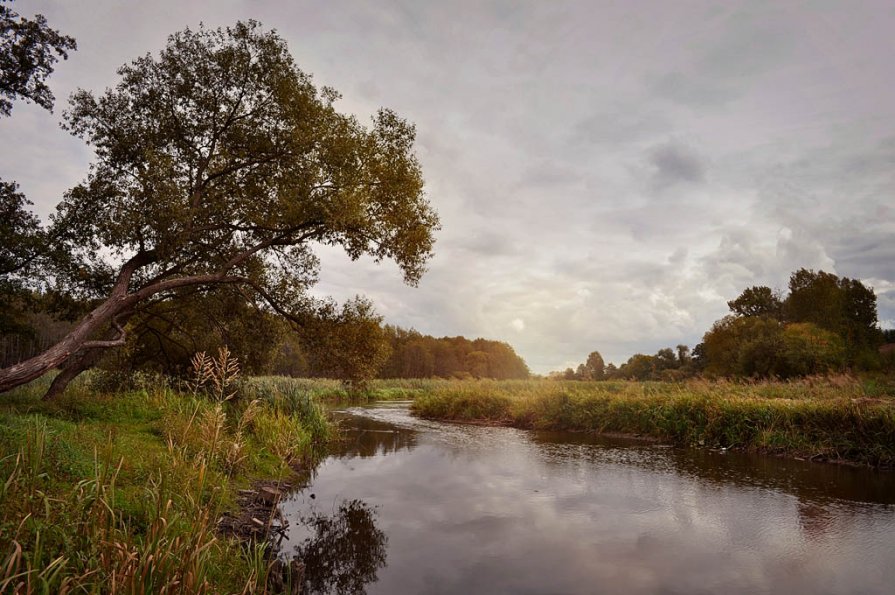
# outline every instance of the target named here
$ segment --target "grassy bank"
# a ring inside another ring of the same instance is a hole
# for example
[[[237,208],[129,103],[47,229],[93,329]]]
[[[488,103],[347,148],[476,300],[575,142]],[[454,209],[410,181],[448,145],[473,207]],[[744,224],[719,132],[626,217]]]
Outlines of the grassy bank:
[[[296,466],[313,458],[329,437],[329,427],[323,415],[306,390],[259,381],[248,381],[238,398],[220,403],[206,396],[183,394],[157,383],[114,394],[100,391],[88,381],[73,386],[60,400],[45,404],[38,399],[47,382],[39,382],[0,397],[0,593],[264,593],[270,568],[263,543],[250,544],[219,533],[218,520],[235,509],[238,491],[261,479],[290,479]]]
[[[339,380],[310,378],[292,378],[279,376],[253,377],[249,382],[249,386],[258,389],[261,395],[270,390],[283,393],[297,393],[310,396],[316,402],[335,404],[380,401],[411,400],[438,389],[455,385],[459,381],[443,379],[379,379],[370,381],[366,387],[360,390],[349,391]]]
[[[895,468],[895,399],[888,384],[843,377],[807,379],[795,382],[740,383],[695,381],[679,383],[517,381],[513,382],[474,381],[439,384],[415,399],[412,410],[423,418],[499,424],[523,428],[639,434],[663,439],[679,445],[737,448],[807,458],[855,462],[878,467]]]

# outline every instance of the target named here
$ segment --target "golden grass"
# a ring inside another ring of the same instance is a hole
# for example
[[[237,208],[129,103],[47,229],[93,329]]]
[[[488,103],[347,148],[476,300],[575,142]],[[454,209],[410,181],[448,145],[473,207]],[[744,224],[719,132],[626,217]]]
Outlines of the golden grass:
[[[495,423],[524,428],[641,434],[667,440],[680,445],[720,446],[799,456],[857,462],[879,467],[895,467],[895,398],[857,378],[843,377],[809,378],[791,382],[741,382],[696,380],[678,383],[520,381],[516,382],[468,381],[434,385],[413,402],[413,411],[424,418]]]

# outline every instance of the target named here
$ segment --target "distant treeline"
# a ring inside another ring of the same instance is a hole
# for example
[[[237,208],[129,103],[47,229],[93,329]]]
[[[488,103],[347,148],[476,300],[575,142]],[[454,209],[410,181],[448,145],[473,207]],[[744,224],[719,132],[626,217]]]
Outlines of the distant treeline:
[[[307,319],[303,327],[297,329],[275,314],[248,301],[239,292],[224,288],[217,291],[197,291],[182,295],[175,301],[156,303],[141,309],[130,319],[127,345],[122,349],[109,353],[99,365],[105,369],[120,372],[148,371],[177,376],[189,373],[191,356],[200,351],[212,353],[225,344],[239,360],[244,372],[251,375],[271,374],[298,377],[330,377],[356,382],[371,378],[487,378],[502,379],[527,378],[530,370],[508,343],[479,338],[471,340],[461,336],[437,338],[391,325],[384,325],[369,303],[359,299]],[[36,354],[64,335],[81,312],[91,305],[66,302],[64,308],[50,295],[21,293],[16,307],[4,310],[0,319],[0,357],[6,366]]]
[[[379,373],[380,378],[488,378],[503,379],[528,378],[529,371],[523,359],[517,355],[512,347],[507,343],[479,338],[471,340],[461,336],[436,338],[413,330],[405,330],[399,327],[387,325],[385,331],[391,346],[391,355]]]
[[[367,348],[381,353],[381,363],[376,365],[376,378],[484,378],[503,379],[528,378],[530,373],[526,364],[510,345],[504,342],[479,338],[471,340],[461,336],[438,338],[392,325],[381,325],[378,330],[368,330],[365,334],[369,343],[377,343]],[[271,366],[264,372],[279,375],[299,377],[342,377],[338,370],[332,370],[330,350],[321,354],[313,345],[307,345],[300,334],[290,334],[286,336]],[[370,341],[370,335],[375,335],[375,341]]]
[[[857,280],[803,268],[791,274],[786,297],[765,286],[754,286],[746,289],[735,299],[727,303],[732,313],[715,322],[692,352],[684,345],[659,350],[655,355],[635,354],[621,366],[605,365],[599,352],[594,352],[579,367],[551,374],[554,378],[573,379],[602,379],[675,380],[697,375],[720,377],[788,378],[850,370],[871,371],[884,369],[895,370],[895,351],[879,348],[885,343],[895,341],[895,331],[879,329],[875,292]]]

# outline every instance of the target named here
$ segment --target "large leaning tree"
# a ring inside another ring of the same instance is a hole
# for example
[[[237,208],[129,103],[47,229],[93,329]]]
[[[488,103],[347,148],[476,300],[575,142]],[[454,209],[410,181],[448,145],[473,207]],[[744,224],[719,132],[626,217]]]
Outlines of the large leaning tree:
[[[97,97],[83,89],[75,93],[65,114],[66,127],[94,147],[96,158],[85,181],[67,193],[52,218],[51,233],[79,265],[55,271],[57,282],[80,288],[82,297],[96,299],[95,306],[64,339],[44,353],[0,371],[0,391],[10,390],[60,365],[76,373],[93,353],[125,343],[127,322],[136,309],[154,301],[173,299],[186,288],[230,285],[267,302],[272,309],[298,323],[314,308],[306,291],[316,280],[315,244],[341,246],[353,260],[365,255],[395,261],[409,284],[415,284],[426,269],[439,219],[424,195],[421,169],[413,151],[415,128],[390,110],[380,109],[369,127],[335,110],[336,91],[314,87],[309,76],[296,67],[282,38],[251,20],[225,29],[188,29],[172,35],[158,57],[147,55],[121,68],[119,85]]]

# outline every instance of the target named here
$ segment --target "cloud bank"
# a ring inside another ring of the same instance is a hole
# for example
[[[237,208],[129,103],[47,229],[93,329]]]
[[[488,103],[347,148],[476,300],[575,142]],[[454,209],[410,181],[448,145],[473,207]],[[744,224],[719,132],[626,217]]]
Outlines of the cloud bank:
[[[373,298],[388,321],[435,335],[485,336],[510,342],[537,373],[579,362],[595,348],[610,362],[678,343],[694,344],[743,287],[759,283],[784,288],[791,270],[809,266],[864,280],[876,288],[883,324],[895,325],[895,74],[888,59],[895,54],[895,13],[888,2],[809,4],[790,2],[441,2],[388,1],[374,4],[258,1],[121,3],[107,0],[89,4],[43,1],[17,4],[19,12],[43,12],[53,26],[77,38],[80,49],[50,79],[58,102],[55,116],[21,103],[0,126],[0,177],[17,180],[43,217],[88,170],[90,150],[56,126],[66,98],[77,86],[97,90],[114,84],[117,65],[163,46],[167,34],[187,26],[230,24],[253,17],[284,35],[300,67],[343,93],[341,108],[364,119],[384,104],[415,122],[428,193],[444,222],[429,271],[418,288],[404,287],[394,266],[349,261],[339,252],[324,248],[320,292],[342,299],[361,293]]]

